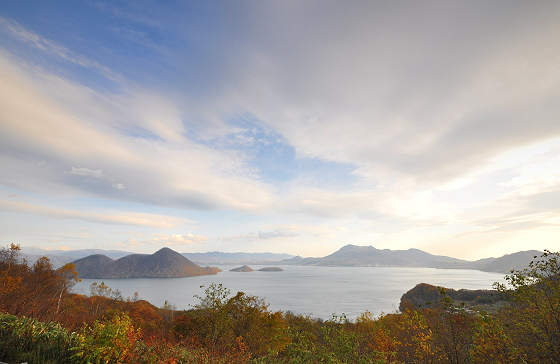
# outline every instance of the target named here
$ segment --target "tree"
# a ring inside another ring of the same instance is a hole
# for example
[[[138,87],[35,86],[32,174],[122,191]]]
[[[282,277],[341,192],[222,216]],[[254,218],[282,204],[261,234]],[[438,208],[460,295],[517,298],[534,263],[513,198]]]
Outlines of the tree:
[[[174,331],[179,337],[192,343],[202,345],[210,350],[214,356],[231,350],[246,351],[248,355],[262,355],[271,350],[281,350],[287,343],[286,327],[279,312],[270,312],[266,303],[260,298],[239,292],[234,296],[230,297],[230,291],[221,285],[212,284],[206,288],[204,297],[196,296],[201,301],[189,311],[175,318]]]
[[[477,322],[475,333],[473,339],[473,346],[471,352],[473,362],[479,364],[504,364],[523,363],[519,355],[519,350],[515,347],[513,342],[502,322],[495,317],[482,312]]]
[[[85,326],[78,338],[78,344],[75,348],[75,359],[80,362],[95,364],[118,364],[127,363],[138,335],[138,331],[134,328],[130,319],[126,314],[121,313],[113,316],[112,318],[96,321],[92,327]]]
[[[434,344],[434,333],[425,315],[426,311],[414,310],[406,310],[402,313],[383,316],[380,320],[383,326],[388,332],[393,341],[392,345],[396,348],[396,355],[399,362],[425,364],[438,363],[438,349]]]
[[[515,347],[519,350],[521,358],[530,363],[560,363],[560,253],[546,251],[536,260],[531,262],[526,270],[514,271],[505,277],[507,284],[496,283],[495,288],[505,293],[509,299],[509,303],[500,310],[499,317],[506,327],[507,334]]]
[[[427,310],[428,322],[434,334],[434,346],[439,348],[440,354],[445,361],[451,364],[465,364],[471,362],[471,350],[473,343],[473,337],[476,319],[475,316],[466,309],[463,303],[456,305],[452,298],[447,295],[445,288],[440,287],[440,292],[443,297],[440,301],[441,308],[437,308],[433,310]]]
[[[66,300],[70,294],[70,288],[79,280],[73,265],[68,264],[58,270],[54,269],[49,259],[45,257],[40,258],[30,267],[25,260],[21,258],[19,245],[12,244],[9,248],[0,248],[0,310],[16,315],[23,315],[46,321],[50,321],[56,319],[64,309]]]
[[[23,278],[24,271],[27,267],[20,255],[20,249],[19,245],[11,244],[10,248],[4,248],[0,249],[0,300],[3,304],[4,308],[9,305],[11,300],[15,298],[13,295],[21,286]]]

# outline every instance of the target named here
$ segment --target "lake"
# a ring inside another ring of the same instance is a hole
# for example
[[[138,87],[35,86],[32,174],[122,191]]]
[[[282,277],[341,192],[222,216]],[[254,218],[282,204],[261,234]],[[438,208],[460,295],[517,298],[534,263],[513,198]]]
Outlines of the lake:
[[[105,282],[110,288],[120,290],[124,297],[131,297],[136,291],[144,299],[159,307],[167,301],[178,309],[189,309],[191,305],[198,302],[194,295],[204,296],[204,289],[199,286],[207,286],[213,283],[220,284],[231,290],[232,295],[239,291],[265,299],[271,310],[291,311],[300,314],[310,314],[314,317],[326,319],[331,318],[333,314],[339,315],[344,314],[351,319],[368,310],[374,314],[391,313],[397,311],[401,296],[420,282],[455,289],[491,289],[494,282],[503,282],[504,274],[471,270],[395,267],[338,267],[282,266],[283,272],[260,272],[256,270],[266,266],[251,265],[255,272],[228,272],[237,266],[218,266],[224,271],[215,275],[179,278],[144,278],[122,279],[84,279],[74,287],[74,291],[84,294],[89,294],[89,286],[94,282]]]

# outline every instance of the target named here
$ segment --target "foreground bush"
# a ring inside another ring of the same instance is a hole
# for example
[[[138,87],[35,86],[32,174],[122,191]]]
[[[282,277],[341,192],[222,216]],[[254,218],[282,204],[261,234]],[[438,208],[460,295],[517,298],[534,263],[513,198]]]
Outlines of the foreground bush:
[[[0,358],[5,361],[10,362],[24,362],[50,364],[67,363],[72,363],[73,348],[75,348],[78,341],[76,335],[71,334],[58,323],[44,323],[32,318],[21,317],[5,314],[0,314]]]
[[[200,301],[193,309],[176,317],[173,330],[179,339],[186,345],[193,347],[203,347],[207,349],[214,355],[238,353],[240,357],[261,356],[270,351],[278,351],[283,349],[289,341],[287,334],[287,327],[280,312],[272,312],[268,310],[268,306],[262,299],[239,292],[234,296],[230,296],[230,291],[221,285],[212,284],[205,289],[206,297],[199,297]]]

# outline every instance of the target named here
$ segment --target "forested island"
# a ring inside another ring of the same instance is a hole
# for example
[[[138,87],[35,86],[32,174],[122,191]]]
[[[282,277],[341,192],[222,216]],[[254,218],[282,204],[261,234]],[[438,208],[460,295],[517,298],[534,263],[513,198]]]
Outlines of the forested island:
[[[283,271],[283,269],[279,267],[266,267],[258,269],[258,271],[267,272],[279,272]]]
[[[507,363],[560,363],[560,253],[545,252],[530,263],[527,269],[513,272],[505,277],[508,285],[497,284],[492,291],[451,290],[422,283],[403,295],[399,311],[376,316],[366,311],[352,321],[343,316],[334,316],[329,321],[289,312],[271,311],[263,299],[240,292],[233,293],[221,285],[212,284],[204,288],[206,292],[190,310],[176,310],[169,304],[157,307],[135,295],[127,298],[103,283],[92,284],[89,295],[76,294],[70,289],[79,278],[72,263],[55,270],[48,258],[42,258],[30,265],[21,257],[19,245],[0,249],[0,361],[11,363],[162,363],[260,363]]]
[[[255,270],[250,267],[246,265],[244,265],[244,266],[236,268],[230,269],[230,271],[235,272],[252,272]],[[258,271],[265,272],[279,272],[283,271],[283,269],[278,267],[266,267],[258,269]]]
[[[236,268],[230,269],[231,272],[253,272],[254,270],[248,266],[246,265]]]
[[[166,247],[152,254],[131,254],[115,260],[101,254],[96,254],[85,257],[72,262],[80,278],[106,279],[143,278],[173,278],[197,276],[215,274],[221,271],[218,267],[201,267],[180,254]]]

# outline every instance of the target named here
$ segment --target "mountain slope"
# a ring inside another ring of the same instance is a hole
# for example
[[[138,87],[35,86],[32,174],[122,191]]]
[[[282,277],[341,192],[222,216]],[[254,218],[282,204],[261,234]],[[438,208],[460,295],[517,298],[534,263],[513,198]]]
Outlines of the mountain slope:
[[[203,275],[216,274],[220,269],[208,267],[203,268],[192,262],[180,254],[168,248],[163,248],[151,255],[137,254],[131,254],[113,261],[112,259],[102,255],[93,255],[74,261],[80,278],[94,278],[99,279],[122,278],[167,278],[197,276]]]
[[[106,266],[114,263],[114,260],[104,255],[100,254],[95,254],[77,260],[72,262],[75,266],[80,278],[94,278],[98,273],[101,270]]]
[[[526,268],[531,261],[536,257],[542,255],[542,252],[535,250],[528,251],[522,251],[510,254],[505,255],[501,257],[488,262],[484,262],[480,263],[476,266],[476,269],[489,272],[510,273],[511,269],[520,270]]]

